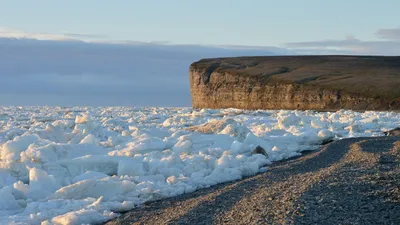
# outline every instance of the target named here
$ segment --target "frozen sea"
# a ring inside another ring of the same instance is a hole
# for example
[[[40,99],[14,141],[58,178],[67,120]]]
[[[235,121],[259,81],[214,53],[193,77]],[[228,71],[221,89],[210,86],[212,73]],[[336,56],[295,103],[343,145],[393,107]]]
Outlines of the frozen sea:
[[[90,107],[0,107],[0,224],[90,224],[104,222],[118,216],[120,212],[127,211],[145,202],[183,194],[220,183],[239,179],[266,171],[272,162],[300,155],[303,150],[318,150],[321,144],[329,140],[364,136],[382,136],[383,132],[400,126],[400,114],[392,112],[358,112],[341,110],[336,112],[292,111],[285,110],[249,111],[235,109],[213,110],[194,110],[188,108]],[[267,154],[252,154],[252,150],[258,145],[264,148]]]

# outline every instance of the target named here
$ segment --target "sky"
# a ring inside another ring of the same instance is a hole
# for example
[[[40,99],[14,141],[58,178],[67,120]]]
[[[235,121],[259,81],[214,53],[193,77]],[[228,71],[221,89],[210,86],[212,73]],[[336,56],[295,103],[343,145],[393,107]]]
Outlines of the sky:
[[[400,51],[400,1],[396,0],[371,1],[367,0],[337,0],[333,1],[311,0],[290,0],[280,1],[258,0],[249,1],[233,0],[204,0],[200,1],[184,0],[149,0],[145,1],[125,0],[114,1],[42,0],[29,1],[15,0],[0,0],[0,75],[3,82],[0,91],[0,105],[137,105],[160,106],[190,106],[190,94],[188,84],[188,68],[191,62],[207,57],[251,55],[314,54],[399,55]]]
[[[188,0],[149,0],[145,1],[129,0],[109,1],[81,0],[38,0],[32,1],[14,0],[2,1],[0,9],[0,26],[32,33],[64,33],[90,35],[102,37],[113,40],[125,40],[151,42],[171,42],[177,44],[240,45],[263,46],[277,46],[292,42],[300,42],[333,39],[342,39],[348,36],[352,36],[366,41],[380,40],[375,34],[379,29],[391,29],[400,28],[400,17],[398,13],[400,6],[400,0],[382,0],[378,1],[360,0],[338,0],[332,1],[310,0],[288,0],[282,1],[260,0],[245,1],[239,0],[204,0],[200,1]]]

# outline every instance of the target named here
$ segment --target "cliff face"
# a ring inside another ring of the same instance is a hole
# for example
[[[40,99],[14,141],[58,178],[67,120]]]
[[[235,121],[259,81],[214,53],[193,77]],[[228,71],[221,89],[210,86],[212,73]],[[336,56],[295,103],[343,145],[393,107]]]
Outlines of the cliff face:
[[[231,108],[254,109],[291,109],[334,110],[343,109],[366,110],[400,110],[400,57],[386,57],[338,56],[270,56],[268,57],[250,57],[206,59],[193,63],[190,67],[190,85],[192,97],[192,104],[194,108]]]

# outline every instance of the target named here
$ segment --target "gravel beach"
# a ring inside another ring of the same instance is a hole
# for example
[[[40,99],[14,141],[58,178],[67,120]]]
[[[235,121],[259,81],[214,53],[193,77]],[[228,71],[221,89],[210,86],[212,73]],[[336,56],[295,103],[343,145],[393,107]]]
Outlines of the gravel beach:
[[[400,224],[400,137],[379,137],[375,138],[351,138],[333,142],[325,146],[321,150],[312,152],[300,157],[272,164],[266,172],[234,182],[225,183],[184,195],[149,203],[124,214],[113,221],[109,221],[106,225],[125,224]]]

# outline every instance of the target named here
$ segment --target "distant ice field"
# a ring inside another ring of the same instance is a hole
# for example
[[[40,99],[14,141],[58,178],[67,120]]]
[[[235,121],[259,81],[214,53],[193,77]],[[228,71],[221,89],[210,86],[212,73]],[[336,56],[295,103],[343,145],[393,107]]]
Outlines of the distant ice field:
[[[337,112],[292,111],[284,110],[248,111],[235,109],[213,110],[193,110],[189,108],[145,108],[123,107],[100,108],[74,107],[0,107],[0,224],[90,224],[104,222],[147,201],[165,198],[191,192],[220,183],[239,179],[265,171],[272,162],[300,155],[302,151],[319,149],[322,143],[335,139],[354,137],[381,136],[383,132],[400,126],[400,114],[392,112],[358,112],[341,110]],[[266,155],[251,153],[256,146],[264,147]]]

